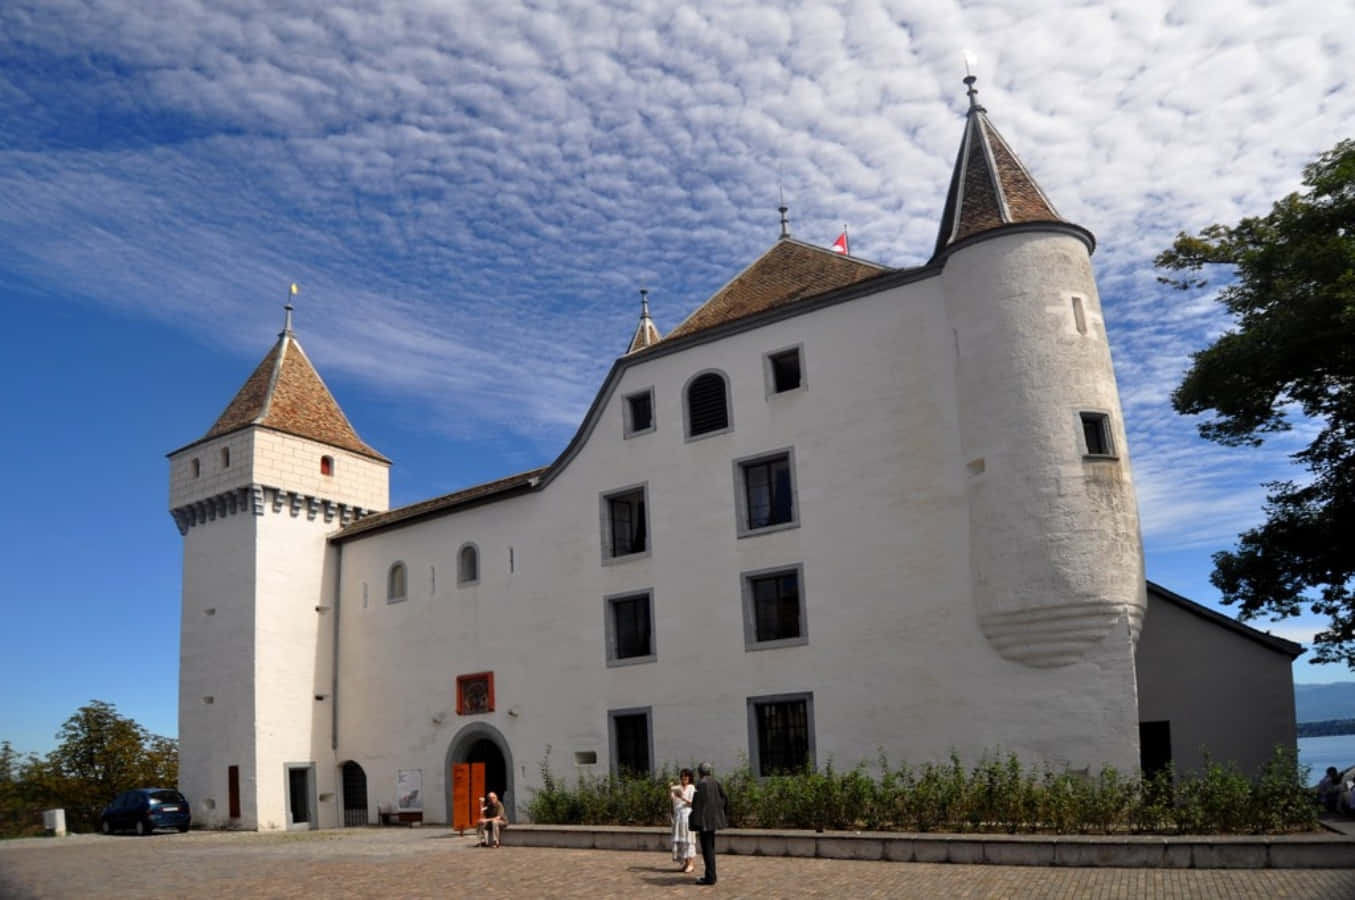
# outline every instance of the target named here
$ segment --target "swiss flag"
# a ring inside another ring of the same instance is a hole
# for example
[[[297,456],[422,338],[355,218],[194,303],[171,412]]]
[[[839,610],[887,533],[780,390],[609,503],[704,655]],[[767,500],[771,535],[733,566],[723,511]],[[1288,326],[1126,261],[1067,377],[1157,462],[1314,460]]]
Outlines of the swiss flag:
[[[836,239],[831,248],[832,251],[844,255],[849,255],[848,242],[848,238],[845,229]]]

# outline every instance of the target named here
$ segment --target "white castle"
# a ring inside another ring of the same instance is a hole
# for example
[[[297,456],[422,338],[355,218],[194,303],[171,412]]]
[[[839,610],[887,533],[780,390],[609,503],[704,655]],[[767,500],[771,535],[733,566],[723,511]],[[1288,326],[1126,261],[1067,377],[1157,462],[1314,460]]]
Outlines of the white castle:
[[[546,756],[559,773],[637,771],[704,758],[726,769],[746,758],[757,773],[876,759],[926,761],[998,751],[1072,768],[1194,762],[1203,744],[1250,767],[1294,733],[1290,661],[1300,650],[1145,583],[1136,501],[1121,409],[1091,259],[1093,235],[1063,219],[989,120],[968,78],[970,105],[932,259],[920,268],[893,269],[791,238],[783,209],[781,238],[663,338],[644,309],[628,351],[615,361],[572,441],[549,466],[388,511],[389,460],[360,439],[297,342],[289,315],[278,341],[204,437],[170,454],[171,510],[184,540],[180,711],[181,781],[199,823],[264,829],[366,824],[388,810],[451,822],[453,765],[477,761],[513,816],[521,816]]]

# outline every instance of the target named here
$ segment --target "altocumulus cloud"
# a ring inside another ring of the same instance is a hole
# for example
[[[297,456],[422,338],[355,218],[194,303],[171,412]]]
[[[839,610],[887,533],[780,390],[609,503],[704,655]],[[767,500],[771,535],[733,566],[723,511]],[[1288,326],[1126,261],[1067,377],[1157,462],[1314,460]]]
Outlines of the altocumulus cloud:
[[[962,50],[976,54],[982,101],[1066,217],[1092,228],[1150,542],[1223,541],[1256,516],[1261,492],[1236,488],[1278,475],[1293,440],[1246,454],[1203,445],[1167,402],[1190,353],[1226,325],[1214,305],[1157,286],[1149,262],[1176,231],[1256,213],[1297,184],[1300,165],[1342,137],[1355,112],[1344,69],[1355,54],[1355,8],[1348,4],[1207,2],[1098,4],[853,2],[792,8],[726,0],[710,3],[251,2],[8,0],[0,10],[0,236],[0,278],[55,283],[89,301],[162,317],[253,356],[270,340],[279,285],[304,281],[303,336],[322,369],[347,373],[420,408],[435,427],[459,437],[485,427],[520,432],[549,454],[563,445],[634,325],[636,288],[649,286],[664,331],[775,239],[777,186],[784,184],[797,236],[826,245],[847,221],[857,254],[902,267],[928,257],[960,131]]]

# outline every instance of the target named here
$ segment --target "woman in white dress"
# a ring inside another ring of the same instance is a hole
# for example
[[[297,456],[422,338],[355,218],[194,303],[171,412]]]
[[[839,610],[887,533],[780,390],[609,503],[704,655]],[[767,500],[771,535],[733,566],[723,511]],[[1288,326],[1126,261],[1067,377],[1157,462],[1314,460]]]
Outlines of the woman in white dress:
[[[694,838],[689,829],[689,817],[696,788],[693,782],[693,771],[684,768],[680,772],[680,784],[670,785],[670,798],[673,804],[673,858],[679,865],[680,870],[687,873],[694,872],[694,859],[696,851]]]

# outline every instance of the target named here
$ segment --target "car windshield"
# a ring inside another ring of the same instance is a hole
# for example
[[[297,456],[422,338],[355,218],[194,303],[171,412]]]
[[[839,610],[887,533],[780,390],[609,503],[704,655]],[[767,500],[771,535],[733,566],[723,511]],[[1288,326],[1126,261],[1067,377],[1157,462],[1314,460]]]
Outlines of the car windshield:
[[[150,798],[152,802],[168,803],[176,803],[183,802],[183,798],[178,792],[169,790],[158,790],[150,793]]]

